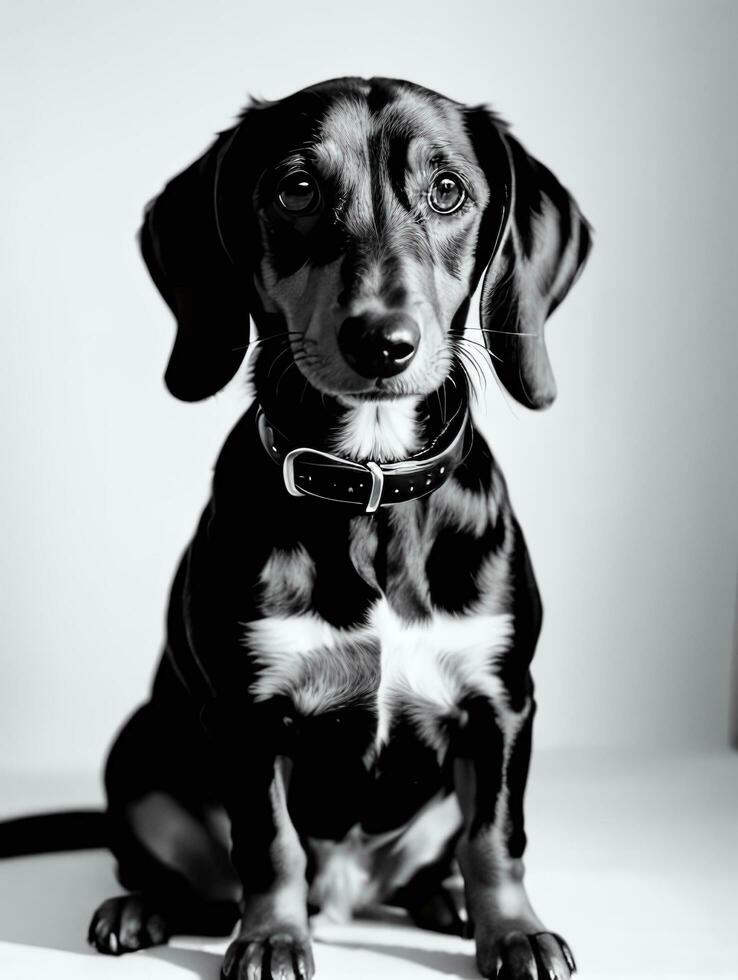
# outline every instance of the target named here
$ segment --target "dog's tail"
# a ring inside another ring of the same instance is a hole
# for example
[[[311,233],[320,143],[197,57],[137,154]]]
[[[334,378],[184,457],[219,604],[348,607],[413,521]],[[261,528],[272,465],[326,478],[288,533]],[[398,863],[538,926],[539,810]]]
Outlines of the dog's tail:
[[[111,834],[107,814],[100,810],[78,810],[26,816],[0,821],[0,858],[5,858],[58,852],[104,848],[109,847]]]

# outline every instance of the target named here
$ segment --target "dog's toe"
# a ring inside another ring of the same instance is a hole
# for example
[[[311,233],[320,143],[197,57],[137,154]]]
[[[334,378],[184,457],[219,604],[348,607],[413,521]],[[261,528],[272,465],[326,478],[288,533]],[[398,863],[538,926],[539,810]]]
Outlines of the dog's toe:
[[[276,932],[266,937],[258,939],[240,938],[234,941],[228,949],[222,966],[221,977],[225,980],[311,980],[314,973],[314,964],[309,941],[289,932]]]
[[[510,931],[493,941],[478,943],[477,962],[483,977],[495,980],[570,980],[576,969],[575,961],[566,942],[556,934],[546,932],[526,933],[519,931]]]
[[[577,969],[575,960],[570,948],[566,942],[560,935],[553,933],[541,933],[536,936],[539,943],[544,939],[549,946],[553,941],[556,951],[563,954],[566,964],[571,974],[575,973]]]
[[[142,898],[132,895],[129,900],[122,902],[118,933],[121,949],[127,951],[133,951],[141,948],[146,938],[144,922],[144,908]]]
[[[514,932],[507,935],[498,945],[498,957],[500,961],[500,968],[497,975],[506,980],[538,980],[538,972],[535,955],[529,937],[522,933]]]
[[[100,906],[93,917],[88,934],[88,940],[99,952],[111,955],[119,955],[166,942],[168,935],[165,920],[159,912],[149,907],[143,896],[135,894],[108,899]]]
[[[120,910],[119,899],[108,899],[98,908],[91,921],[88,933],[88,942],[96,948],[99,952],[114,955],[118,954],[118,931],[120,916]]]

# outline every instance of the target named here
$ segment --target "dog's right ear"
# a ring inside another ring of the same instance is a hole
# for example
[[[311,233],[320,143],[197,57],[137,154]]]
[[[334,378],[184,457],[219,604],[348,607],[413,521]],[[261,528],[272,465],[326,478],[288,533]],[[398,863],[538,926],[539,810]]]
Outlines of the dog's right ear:
[[[231,380],[242,362],[249,339],[249,299],[251,292],[250,270],[237,269],[222,242],[217,216],[217,179],[222,160],[233,139],[234,130],[221,135],[205,154],[167,184],[161,193],[147,206],[140,234],[140,244],[144,260],[155,284],[176,318],[177,332],[165,375],[165,383],[172,394],[183,401],[197,401],[215,394]]]

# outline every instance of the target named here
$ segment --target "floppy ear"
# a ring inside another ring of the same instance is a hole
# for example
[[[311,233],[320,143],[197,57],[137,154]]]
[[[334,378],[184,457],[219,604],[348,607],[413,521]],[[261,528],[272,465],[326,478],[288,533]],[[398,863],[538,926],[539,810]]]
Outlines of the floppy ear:
[[[249,298],[251,291],[250,273],[234,266],[222,243],[217,216],[217,181],[222,159],[234,138],[232,131],[220,136],[205,154],[167,184],[161,193],[147,206],[140,234],[140,244],[144,260],[155,284],[176,318],[177,332],[165,375],[165,383],[172,394],[185,401],[197,401],[215,394],[231,380],[242,362],[249,339]]]
[[[495,130],[491,138],[502,142],[508,166],[508,209],[498,248],[491,258],[484,277],[480,306],[480,324],[498,376],[512,396],[527,407],[537,409],[549,406],[556,396],[556,385],[545,345],[544,326],[546,320],[564,298],[584,266],[591,246],[590,227],[573,198],[546,167],[527,153],[520,143],[490,117]],[[493,196],[500,185],[500,174],[486,173]]]

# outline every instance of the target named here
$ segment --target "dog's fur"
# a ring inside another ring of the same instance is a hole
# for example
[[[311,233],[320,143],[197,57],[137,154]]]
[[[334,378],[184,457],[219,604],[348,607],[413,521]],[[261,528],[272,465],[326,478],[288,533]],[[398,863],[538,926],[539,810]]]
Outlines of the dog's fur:
[[[109,755],[106,782],[120,881],[132,894],[105,902],[93,917],[90,939],[102,952],[120,953],[163,941],[174,930],[227,932],[241,918],[222,970],[229,978],[311,977],[308,910],[343,916],[377,901],[399,903],[421,924],[457,932],[463,923],[444,885],[457,858],[463,875],[468,923],[483,976],[568,978],[574,967],[568,948],[532,911],[523,884],[523,804],[535,703],[529,669],[541,623],[541,606],[527,551],[499,469],[480,433],[447,482],[432,494],[366,514],[356,506],[287,495],[280,472],[259,442],[255,421],[257,402],[293,443],[379,463],[405,458],[433,440],[453,404],[465,405],[477,371],[469,353],[486,348],[502,383],[520,402],[535,409],[550,404],[556,392],[543,340],[543,323],[574,282],[589,251],[589,228],[572,198],[545,167],[528,155],[499,118],[401,80],[345,78],[313,86],[277,103],[255,103],[148,206],[141,238],[144,258],[179,327],[165,380],[174,396],[193,401],[213,395],[235,375],[249,344],[249,316],[258,330],[252,375],[257,401],[231,432],[215,467],[213,493],[173,582],[165,648],[149,700],[127,723]],[[407,369],[381,381],[358,374],[342,355],[336,336],[346,318],[381,314],[400,310],[421,328],[417,352]],[[296,217],[277,205],[280,180],[295,169],[312,173],[322,193],[318,207]],[[459,175],[468,196],[454,214],[437,214],[428,206],[428,187],[439,169]],[[472,293],[483,275],[480,327],[464,326]]]

